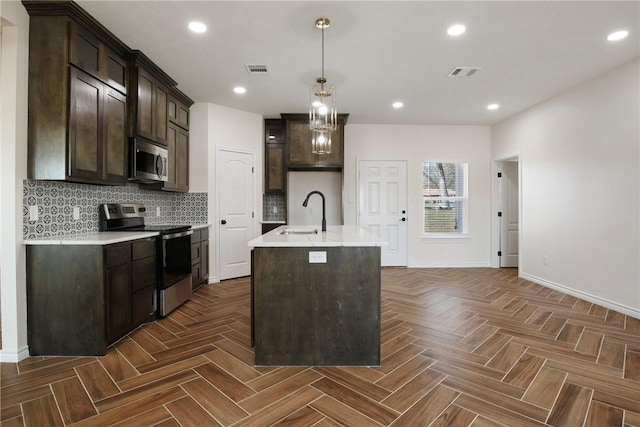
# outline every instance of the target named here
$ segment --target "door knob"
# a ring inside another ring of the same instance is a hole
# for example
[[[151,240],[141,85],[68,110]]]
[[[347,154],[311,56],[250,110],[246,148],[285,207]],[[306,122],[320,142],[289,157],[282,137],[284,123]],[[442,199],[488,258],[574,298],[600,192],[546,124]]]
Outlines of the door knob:
[[[405,222],[406,220],[407,219],[403,217],[403,219],[402,217],[400,221]]]
[[[227,221],[223,219],[222,221],[221,219],[221,224],[224,225],[228,222]]]

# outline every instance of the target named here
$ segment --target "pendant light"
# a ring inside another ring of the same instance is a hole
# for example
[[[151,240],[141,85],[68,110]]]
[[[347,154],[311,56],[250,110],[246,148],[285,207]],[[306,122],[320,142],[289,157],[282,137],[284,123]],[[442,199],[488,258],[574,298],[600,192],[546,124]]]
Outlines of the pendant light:
[[[324,30],[330,26],[330,20],[327,18],[318,18],[315,22],[316,28],[320,29],[322,34],[322,39],[321,76],[316,79],[317,84],[312,87],[310,94],[310,103],[309,122],[312,133],[312,152],[318,154],[326,154],[330,153],[331,147],[331,133],[337,129],[336,91],[334,86],[327,85],[327,81],[324,75]]]

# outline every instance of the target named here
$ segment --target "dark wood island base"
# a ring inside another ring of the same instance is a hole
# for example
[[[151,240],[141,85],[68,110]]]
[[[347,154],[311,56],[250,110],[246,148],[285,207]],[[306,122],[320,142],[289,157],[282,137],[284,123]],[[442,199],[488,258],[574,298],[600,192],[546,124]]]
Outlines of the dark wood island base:
[[[333,247],[255,247],[254,252],[252,298],[255,347],[255,364],[267,366],[380,366],[380,317],[381,283],[380,262],[381,250],[379,246]],[[326,252],[326,263],[310,263],[310,252]]]

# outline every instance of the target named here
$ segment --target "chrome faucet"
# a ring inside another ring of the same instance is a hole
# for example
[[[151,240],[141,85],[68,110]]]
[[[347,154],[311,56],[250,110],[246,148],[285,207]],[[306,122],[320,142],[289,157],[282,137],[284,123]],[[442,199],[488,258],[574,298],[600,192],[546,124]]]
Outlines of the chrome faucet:
[[[305,199],[302,205],[306,208],[308,204],[309,199],[311,195],[316,194],[320,195],[322,198],[322,232],[326,232],[327,231],[326,224],[326,218],[325,201],[325,197],[323,193],[319,191],[313,191],[309,192]]]

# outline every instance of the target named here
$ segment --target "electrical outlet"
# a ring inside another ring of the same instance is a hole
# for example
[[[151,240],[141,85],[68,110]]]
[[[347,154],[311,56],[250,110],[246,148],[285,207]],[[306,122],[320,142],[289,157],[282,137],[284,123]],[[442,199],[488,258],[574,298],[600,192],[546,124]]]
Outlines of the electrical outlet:
[[[310,251],[309,254],[309,263],[327,263],[326,251]]]
[[[80,218],[80,207],[77,206],[73,208],[73,219],[75,220],[79,220]]]
[[[273,206],[272,208],[272,212],[273,214],[277,214],[278,212],[278,208],[277,206]]]
[[[548,265],[549,263],[549,257],[548,255],[544,255],[543,258],[543,263],[544,265]]]
[[[156,217],[159,217],[160,215],[160,208],[158,205],[156,208]]]
[[[39,217],[39,214],[37,205],[32,205],[34,206],[29,206],[29,221],[38,221]]]

